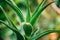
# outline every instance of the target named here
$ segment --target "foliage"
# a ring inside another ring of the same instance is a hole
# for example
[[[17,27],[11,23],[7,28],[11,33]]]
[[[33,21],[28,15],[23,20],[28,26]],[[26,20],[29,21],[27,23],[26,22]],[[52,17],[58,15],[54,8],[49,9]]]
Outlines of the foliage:
[[[49,30],[42,32],[44,33],[39,33],[36,35],[34,34],[36,31],[34,33],[33,28],[35,28],[34,25],[41,14],[49,5],[53,3],[54,2],[49,3],[44,6],[44,4],[46,1],[47,0],[42,0],[42,2],[41,2],[33,13],[34,14],[30,15],[30,5],[29,0],[26,0],[27,7],[27,11],[26,20],[24,17],[21,11],[18,7],[14,2],[13,0],[1,0],[1,2],[6,2],[6,4],[8,4],[16,13],[18,17],[19,15],[19,18],[21,22],[22,25],[20,25],[21,29],[19,31],[18,29],[14,23],[12,21],[6,14],[6,13],[1,5],[0,4],[0,8],[3,12],[7,21],[8,21],[8,23],[7,25],[4,21],[0,20],[0,23],[4,24],[4,26],[5,24],[7,28],[8,27],[10,29],[16,34],[17,40],[37,40],[37,39],[42,37],[50,33],[55,32],[60,32],[60,30]],[[24,34],[21,32],[23,29],[24,33]],[[33,35],[32,36],[32,34],[33,34]],[[34,35],[35,35],[35,36],[34,37]]]
[[[56,0],[56,4],[58,8],[59,7],[60,9],[60,0]]]

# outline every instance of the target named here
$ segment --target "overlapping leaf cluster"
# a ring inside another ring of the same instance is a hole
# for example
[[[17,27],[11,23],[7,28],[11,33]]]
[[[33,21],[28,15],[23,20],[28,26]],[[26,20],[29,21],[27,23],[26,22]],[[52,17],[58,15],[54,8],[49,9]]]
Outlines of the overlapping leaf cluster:
[[[26,4],[27,4],[27,14],[26,14],[26,19],[25,20],[23,15],[21,11],[20,8],[18,8],[18,6],[14,2],[13,0],[0,0],[0,4],[1,2],[6,2],[6,4],[8,4],[16,13],[20,20],[22,25],[20,27],[22,27],[22,29],[19,29],[24,31],[24,35],[23,34],[21,34],[21,32],[17,29],[17,27],[15,26],[11,19],[6,15],[6,12],[4,10],[3,7],[0,5],[0,9],[2,10],[3,13],[3,12],[6,18],[6,20],[8,21],[8,24],[5,23],[4,21],[0,20],[0,23],[2,23],[7,26],[5,26],[12,30],[14,33],[16,33],[17,40],[37,40],[38,38],[40,38],[48,34],[53,32],[60,32],[59,30],[48,30],[42,33],[38,33],[37,35],[34,36],[34,34],[35,32],[33,31],[34,25],[41,14],[49,5],[52,4],[53,2],[48,3],[48,4],[44,5],[47,0],[42,0],[42,2],[37,7],[36,10],[33,12],[32,15],[30,15],[30,3],[29,3],[29,0],[26,0]],[[26,20],[26,21],[25,21]],[[33,35],[32,35],[33,34]]]

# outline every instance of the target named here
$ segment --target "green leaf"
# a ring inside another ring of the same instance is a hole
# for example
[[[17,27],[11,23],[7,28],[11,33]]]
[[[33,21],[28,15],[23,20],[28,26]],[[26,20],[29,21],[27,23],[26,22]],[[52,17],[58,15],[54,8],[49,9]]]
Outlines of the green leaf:
[[[0,3],[4,2],[4,0],[0,0]]]
[[[30,17],[31,19],[30,12],[30,7],[29,0],[26,0],[27,7],[27,11],[26,20],[28,22],[30,22]]]
[[[4,10],[0,5],[0,8],[4,14],[8,22],[11,27],[17,29],[15,25],[14,27],[14,25],[11,20],[10,21]]]
[[[60,0],[56,0],[56,4],[58,8],[59,7],[60,9]]]
[[[6,20],[5,16],[1,10],[0,8],[0,20],[6,21],[4,20]]]
[[[32,31],[32,27],[30,23],[26,23],[22,24],[23,29],[25,33],[25,35],[29,37],[31,35]]]
[[[6,18],[10,25],[8,26],[7,24],[0,20],[0,23],[3,23],[5,25],[14,32],[16,33],[17,39],[18,40],[24,40],[23,36],[21,35],[19,31],[14,24],[7,16],[5,12],[1,6],[0,7],[1,9],[6,17]]]
[[[19,17],[22,23],[23,22],[25,21],[24,18],[23,13],[22,15],[21,11],[13,1],[14,0],[6,1],[8,0],[4,1],[13,9],[14,9],[15,13],[16,12]]]
[[[14,32],[16,33],[17,39],[18,40],[24,40],[24,38],[20,33],[19,31],[14,29],[15,28],[12,28],[8,25],[5,23],[4,23],[5,22],[0,20],[0,23],[3,23],[3,24]]]
[[[59,32],[60,34],[60,30],[48,30],[46,31],[45,31],[41,33],[39,33],[35,36],[30,39],[32,39],[39,40],[37,39],[41,38],[46,35],[54,32]]]
[[[17,31],[16,33],[17,39],[18,40],[24,40],[24,37],[20,34],[21,33]]]
[[[32,17],[36,14],[36,12],[44,6],[44,3],[48,0],[42,0],[42,1],[37,7],[35,11],[33,12]]]
[[[5,26],[6,24],[6,28],[7,27],[13,31],[15,32],[16,30],[5,23],[4,21],[0,20],[0,23],[4,24]]]
[[[39,29],[36,29],[32,31],[31,36],[34,36],[35,32]]]
[[[9,20],[14,28],[18,30],[16,26],[12,21],[10,18]]]
[[[39,10],[38,11],[32,18],[30,22],[32,26],[34,25],[36,21],[44,10],[51,4],[54,2],[50,2],[52,3],[49,3],[43,7]]]

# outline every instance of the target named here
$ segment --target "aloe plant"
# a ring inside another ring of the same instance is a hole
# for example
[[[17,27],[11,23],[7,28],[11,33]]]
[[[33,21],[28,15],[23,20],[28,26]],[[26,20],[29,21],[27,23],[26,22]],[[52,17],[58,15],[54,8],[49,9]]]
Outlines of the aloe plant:
[[[10,29],[16,34],[17,40],[38,40],[40,38],[50,33],[53,33],[53,32],[60,32],[60,30],[47,30],[41,33],[38,33],[37,35],[34,34],[38,29],[34,31],[34,29],[35,27],[34,26],[37,20],[41,14],[49,5],[52,4],[53,2],[49,3],[44,6],[44,4],[47,0],[42,0],[42,2],[38,6],[35,11],[32,13],[32,15],[30,15],[30,3],[29,3],[29,0],[26,0],[26,4],[27,4],[27,16],[26,16],[26,19],[25,20],[23,15],[20,9],[18,7],[14,2],[13,0],[1,0],[1,2],[6,2],[6,4],[8,4],[16,12],[17,16],[19,16],[21,22],[20,23],[22,24],[20,26],[21,28],[20,30],[17,28],[17,26],[12,22],[12,20],[6,15],[6,12],[4,11],[3,7],[0,5],[0,8],[3,12],[7,21],[9,23],[7,24],[4,21],[0,20],[0,23],[4,24],[4,25],[6,25],[6,27],[7,27]],[[21,32],[23,30],[24,31],[24,34]],[[26,21],[25,21],[26,20]]]

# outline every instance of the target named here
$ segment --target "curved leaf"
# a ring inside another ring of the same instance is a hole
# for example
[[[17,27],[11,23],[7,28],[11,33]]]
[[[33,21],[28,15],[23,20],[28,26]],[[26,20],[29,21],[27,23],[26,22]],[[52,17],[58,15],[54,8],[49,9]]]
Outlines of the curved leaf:
[[[55,32],[59,32],[60,34],[60,30],[49,30],[45,31],[43,33],[39,33],[35,36],[30,39],[35,39],[36,40],[43,37],[44,36],[51,33]]]
[[[21,21],[22,22],[26,21],[24,19],[23,13],[22,15],[21,11],[13,1],[14,0],[6,1],[8,0],[4,1],[13,9],[15,10],[13,11],[17,11],[16,12],[19,17]]]
[[[35,15],[39,8],[40,10],[44,5],[44,3],[48,0],[42,0],[42,1],[38,6],[34,12],[33,11],[32,17]]]
[[[4,14],[8,22],[11,27],[17,29],[15,25],[13,23],[7,16],[3,8],[0,6],[0,8]]]
[[[4,24],[4,25],[10,29],[15,32],[16,30],[5,23],[4,21],[0,20],[0,23]]]
[[[14,28],[18,30],[16,26],[12,21],[10,18],[9,20]]]
[[[4,23],[3,24],[14,32],[16,33],[17,39],[18,40],[24,40],[24,38],[20,33],[19,31],[14,29],[15,28],[12,28],[2,21],[0,19],[0,23]]]
[[[45,9],[51,4],[55,2],[50,2],[52,3],[49,3],[43,7],[39,10],[38,11],[32,18],[30,22],[32,26],[33,26],[40,15],[41,15],[42,11],[44,11],[44,9]]]

